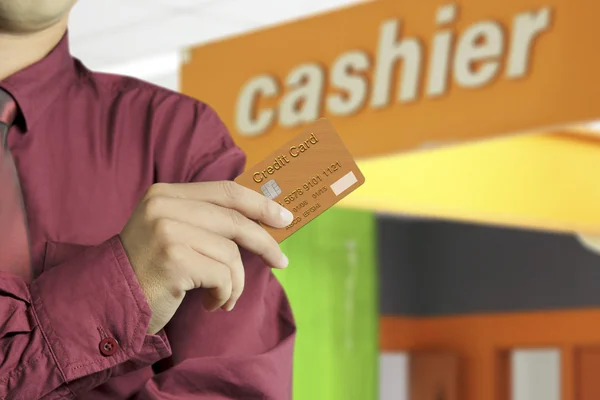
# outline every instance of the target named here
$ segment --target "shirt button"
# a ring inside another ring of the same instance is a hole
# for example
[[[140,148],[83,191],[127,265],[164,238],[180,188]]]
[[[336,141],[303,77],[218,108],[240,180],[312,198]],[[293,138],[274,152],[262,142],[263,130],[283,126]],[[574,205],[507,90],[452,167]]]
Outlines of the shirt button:
[[[105,356],[111,356],[115,354],[118,349],[118,343],[115,338],[109,337],[104,339],[100,342],[100,352]]]

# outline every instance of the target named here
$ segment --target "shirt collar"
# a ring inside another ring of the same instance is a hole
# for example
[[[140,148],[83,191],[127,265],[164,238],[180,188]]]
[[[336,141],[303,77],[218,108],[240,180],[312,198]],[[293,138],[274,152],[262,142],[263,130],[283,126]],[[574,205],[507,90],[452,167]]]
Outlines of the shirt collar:
[[[62,91],[72,82],[76,74],[75,60],[70,54],[68,36],[66,31],[61,40],[49,54],[39,61],[0,81],[0,86],[14,97],[19,107],[20,113],[19,117],[24,126],[24,131],[31,129],[37,120]]]

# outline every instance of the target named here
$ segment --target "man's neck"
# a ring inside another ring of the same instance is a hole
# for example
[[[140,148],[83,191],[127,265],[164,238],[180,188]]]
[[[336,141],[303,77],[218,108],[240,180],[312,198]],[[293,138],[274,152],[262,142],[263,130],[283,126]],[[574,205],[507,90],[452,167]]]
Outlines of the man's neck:
[[[13,34],[0,31],[0,81],[29,66],[44,58],[58,43],[63,36],[66,30],[67,24],[66,19],[42,31],[31,33]]]

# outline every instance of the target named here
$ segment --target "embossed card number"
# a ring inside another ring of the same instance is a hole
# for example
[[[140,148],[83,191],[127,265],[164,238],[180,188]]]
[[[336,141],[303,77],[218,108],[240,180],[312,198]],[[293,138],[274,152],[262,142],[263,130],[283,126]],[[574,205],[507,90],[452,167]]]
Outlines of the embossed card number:
[[[236,179],[237,183],[256,191],[275,201],[292,212],[296,218],[287,228],[279,229],[265,226],[266,230],[280,243],[285,239],[339,201],[364,183],[364,177],[336,131],[327,119],[320,119],[306,128],[302,133],[274,152],[262,162],[247,170]]]

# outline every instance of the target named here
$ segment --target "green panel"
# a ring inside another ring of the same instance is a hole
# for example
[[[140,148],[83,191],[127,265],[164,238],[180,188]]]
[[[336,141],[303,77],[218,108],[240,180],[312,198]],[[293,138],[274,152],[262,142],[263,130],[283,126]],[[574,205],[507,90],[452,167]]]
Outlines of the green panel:
[[[332,208],[282,243],[282,248],[291,261],[287,270],[275,272],[290,299],[298,327],[294,371],[294,400],[377,400],[378,374],[378,328],[376,244],[375,214],[369,212]]]

